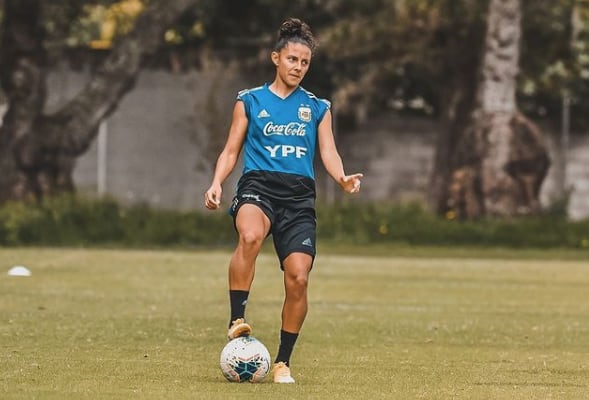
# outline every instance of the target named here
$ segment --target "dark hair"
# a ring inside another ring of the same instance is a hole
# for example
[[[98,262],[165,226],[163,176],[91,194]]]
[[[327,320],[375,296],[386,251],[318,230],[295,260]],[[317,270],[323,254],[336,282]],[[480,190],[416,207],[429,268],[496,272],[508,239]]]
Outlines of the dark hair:
[[[286,19],[282,24],[278,32],[278,38],[273,50],[278,52],[286,46],[290,42],[302,43],[310,48],[312,52],[315,50],[316,42],[309,25],[297,18],[291,18]]]

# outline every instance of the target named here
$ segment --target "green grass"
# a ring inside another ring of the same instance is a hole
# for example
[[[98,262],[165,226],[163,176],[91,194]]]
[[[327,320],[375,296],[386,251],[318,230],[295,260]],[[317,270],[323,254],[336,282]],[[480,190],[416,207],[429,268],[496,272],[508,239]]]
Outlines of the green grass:
[[[589,392],[589,263],[581,259],[560,259],[559,253],[538,251],[521,258],[521,253],[473,251],[463,256],[428,250],[407,252],[402,256],[332,255],[320,253],[310,281],[310,311],[292,360],[296,385],[232,384],[224,380],[217,365],[228,317],[226,270],[228,251],[164,251],[19,248],[0,248],[0,399],[330,399],[586,399]],[[272,354],[276,352],[282,296],[282,276],[271,251],[260,256],[247,314],[257,337],[265,343]],[[5,272],[14,264],[26,265],[34,274],[28,278],[7,276]]]

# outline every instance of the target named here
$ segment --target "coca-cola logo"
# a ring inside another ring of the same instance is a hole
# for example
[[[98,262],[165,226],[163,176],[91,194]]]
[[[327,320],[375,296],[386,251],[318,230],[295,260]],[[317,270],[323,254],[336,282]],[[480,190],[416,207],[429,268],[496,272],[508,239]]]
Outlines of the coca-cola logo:
[[[269,122],[264,126],[263,133],[266,136],[278,135],[283,136],[306,136],[306,129],[305,131],[306,124],[302,123],[295,122],[291,122],[287,124],[274,124],[273,122]]]

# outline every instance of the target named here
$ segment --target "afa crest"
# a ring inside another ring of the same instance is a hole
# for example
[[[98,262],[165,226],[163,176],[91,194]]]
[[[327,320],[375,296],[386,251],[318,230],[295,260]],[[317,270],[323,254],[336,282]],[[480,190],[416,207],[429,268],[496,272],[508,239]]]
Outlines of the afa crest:
[[[300,106],[298,110],[298,117],[301,121],[306,122],[310,122],[312,118],[311,108],[303,106]]]

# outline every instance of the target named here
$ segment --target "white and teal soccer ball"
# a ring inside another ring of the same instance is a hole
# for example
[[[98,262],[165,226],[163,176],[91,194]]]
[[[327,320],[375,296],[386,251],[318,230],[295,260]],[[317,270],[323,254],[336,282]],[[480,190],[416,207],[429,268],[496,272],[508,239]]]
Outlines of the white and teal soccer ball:
[[[246,337],[239,337],[232,340],[227,343],[221,352],[220,359],[220,365],[222,372],[226,379],[232,382],[261,382],[270,370],[271,362],[270,354],[264,344],[252,336]]]

